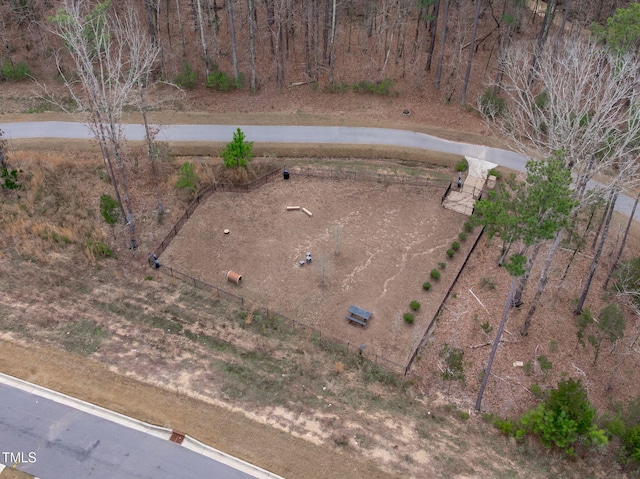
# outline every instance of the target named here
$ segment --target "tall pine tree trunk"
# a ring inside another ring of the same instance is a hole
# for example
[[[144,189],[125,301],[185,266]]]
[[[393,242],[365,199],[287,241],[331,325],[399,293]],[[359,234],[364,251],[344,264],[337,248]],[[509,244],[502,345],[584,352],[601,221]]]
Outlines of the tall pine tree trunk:
[[[512,303],[514,291],[518,280],[515,275],[512,279],[510,287],[503,310],[502,318],[500,323],[498,329],[487,364],[484,370],[484,374],[475,405],[476,411],[481,411],[482,400],[491,372],[492,365],[499,345]]]
[[[330,17],[331,7],[331,0],[325,0],[324,24],[323,29],[323,52],[322,56],[323,60],[323,64],[327,64],[328,56],[329,35],[331,20],[331,15]]]
[[[557,0],[548,0],[544,19],[537,40],[529,76],[528,83],[531,84],[535,77],[535,70],[537,69],[538,59],[541,54],[549,32],[555,13]]]
[[[606,240],[618,193],[612,190],[612,194],[608,212],[607,213],[607,217],[598,248],[594,256],[586,282],[581,295],[574,311],[576,315],[581,314],[585,302],[597,267],[604,248],[604,245]]]
[[[204,25],[203,20],[202,13],[201,0],[196,0],[197,25],[200,35],[201,45],[203,50],[205,70],[205,83],[209,77],[210,69],[210,62],[209,57],[208,46],[205,37]]]
[[[183,22],[182,21],[180,7],[180,0],[176,0],[177,17],[178,17],[179,30],[181,39],[182,47],[182,52],[183,58],[186,62],[187,56],[186,41],[185,39]]]
[[[250,66],[250,87],[251,91],[255,92],[257,87],[256,70],[255,38],[255,0],[248,0],[248,12],[249,34],[249,44]]]
[[[594,251],[598,242],[604,223],[605,224],[608,214],[611,205],[610,204],[612,200],[611,196],[605,207],[602,213],[602,216],[599,223],[593,240],[591,246],[591,250]]]
[[[565,231],[564,229],[558,232],[550,248],[541,272],[538,287],[526,316],[520,332],[522,336],[526,336],[531,325],[532,318],[536,311],[537,305],[545,290],[548,280],[548,273],[552,263],[556,251],[562,240]]]
[[[541,247],[541,243],[536,243],[533,247],[531,255],[527,257],[527,262],[525,272],[519,281],[517,289],[514,295],[513,306],[519,308],[523,304],[522,297],[523,293],[525,289],[532,270],[534,264]]]
[[[330,66],[329,80],[330,84],[334,84],[334,74],[335,52],[335,44],[336,22],[336,0],[333,0],[332,9],[331,33],[330,44],[329,62]]]
[[[309,4],[311,0],[303,0],[303,13],[304,33],[305,55],[305,68],[306,76],[307,80],[311,79],[311,48],[310,41],[311,43],[310,34],[310,23]]]
[[[602,288],[606,290],[609,282],[619,262],[623,252],[628,236],[629,231],[634,219],[635,214],[640,197],[640,192],[636,197],[631,213],[629,217],[623,238],[622,242],[611,267],[604,284]]]
[[[556,56],[560,43],[563,37],[566,26],[571,5],[571,0],[567,0],[565,6],[564,4],[564,9],[562,21],[561,25],[558,31],[556,41],[554,45],[554,57]]]
[[[144,3],[147,20],[147,24],[150,38],[151,42],[154,47],[159,45],[159,38],[158,31],[159,33],[158,20],[159,0],[144,0]]]
[[[435,89],[439,90],[441,86],[441,79],[445,46],[448,24],[448,16],[449,6],[450,0],[444,0],[443,22],[442,26],[439,49],[437,66],[436,68]]]
[[[430,71],[434,52],[435,50],[435,44],[439,11],[440,2],[437,0],[434,5],[433,8],[429,25],[429,39],[430,37],[429,49],[425,66],[425,71]]]
[[[476,7],[473,26],[472,33],[471,41],[469,47],[469,53],[463,86],[461,93],[461,104],[464,106],[466,103],[466,98],[469,80],[472,66],[478,27],[481,3],[481,0],[476,0]]]
[[[229,25],[230,38],[232,53],[232,61],[234,74],[234,78],[237,84],[239,80],[239,72],[237,54],[237,47],[234,22],[233,0],[226,0]]]

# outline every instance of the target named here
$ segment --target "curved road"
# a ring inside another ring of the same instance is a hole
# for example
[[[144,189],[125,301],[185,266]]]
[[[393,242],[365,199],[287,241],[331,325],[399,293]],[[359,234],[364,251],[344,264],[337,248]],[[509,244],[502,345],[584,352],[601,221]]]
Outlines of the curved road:
[[[489,161],[516,171],[525,171],[526,158],[516,152],[474,144],[450,141],[422,133],[405,130],[361,127],[284,126],[259,126],[247,125],[242,128],[247,137],[256,143],[295,143],[358,144],[400,146],[468,156]],[[0,124],[6,139],[37,138],[80,139],[94,139],[93,135],[85,124],[72,122],[20,122]],[[232,136],[237,127],[229,125],[166,125],[161,128],[158,138],[164,141],[184,142],[195,141],[228,142]],[[131,140],[144,140],[144,129],[142,125],[134,124],[123,125],[126,137]],[[616,204],[616,210],[628,216],[631,212],[634,200],[621,194]],[[636,211],[635,219],[640,221],[640,211]],[[598,187],[598,183],[590,182],[590,188]]]
[[[255,477],[173,443],[143,432],[125,427],[109,420],[0,383],[0,403],[2,410],[0,421],[0,462],[8,467],[16,465],[19,470],[46,479],[87,478],[101,479],[124,478],[155,479],[171,479],[175,478],[194,479],[213,477],[224,479],[251,479]]]

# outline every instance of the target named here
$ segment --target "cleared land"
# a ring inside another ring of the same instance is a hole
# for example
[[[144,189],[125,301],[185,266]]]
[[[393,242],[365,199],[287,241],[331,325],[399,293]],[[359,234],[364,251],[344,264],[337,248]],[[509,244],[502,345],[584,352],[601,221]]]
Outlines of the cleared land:
[[[467,217],[444,209],[439,204],[444,188],[378,184],[305,178],[293,175],[290,180],[278,180],[249,193],[216,192],[198,208],[161,258],[162,263],[209,283],[241,295],[257,307],[265,307],[311,326],[326,335],[343,340],[356,348],[365,343],[367,354],[375,353],[403,366],[426,330],[462,262],[462,253],[449,260],[444,253],[456,239]],[[356,305],[374,313],[366,327],[348,323],[345,316],[350,305]],[[421,303],[413,325],[404,324],[403,314],[410,311],[409,304],[414,299]],[[440,281],[429,279],[429,272],[440,262],[447,264]],[[239,286],[228,284],[225,277],[229,270],[241,273],[243,280]],[[309,216],[301,210],[287,211],[287,205],[305,207],[313,216]],[[421,287],[424,281],[431,281],[434,287],[426,293]],[[311,252],[312,262],[306,263],[306,252]]]

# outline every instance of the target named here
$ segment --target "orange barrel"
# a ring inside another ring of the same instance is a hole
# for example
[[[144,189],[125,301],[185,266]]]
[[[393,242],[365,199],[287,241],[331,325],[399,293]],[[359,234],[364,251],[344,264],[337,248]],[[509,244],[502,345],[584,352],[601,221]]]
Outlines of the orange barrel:
[[[228,271],[227,276],[228,281],[229,281],[238,285],[240,284],[242,279],[242,275],[233,271]]]

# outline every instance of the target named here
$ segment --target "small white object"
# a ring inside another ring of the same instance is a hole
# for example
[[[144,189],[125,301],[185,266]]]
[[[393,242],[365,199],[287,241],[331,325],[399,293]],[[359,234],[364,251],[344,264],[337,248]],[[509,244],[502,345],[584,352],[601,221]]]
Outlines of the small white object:
[[[228,229],[224,229],[224,234],[229,234],[230,232],[230,230]]]
[[[513,363],[513,367],[523,367],[524,365],[523,361],[514,361]]]
[[[302,208],[302,211],[310,217],[314,215],[308,210],[309,209],[304,208]]]

